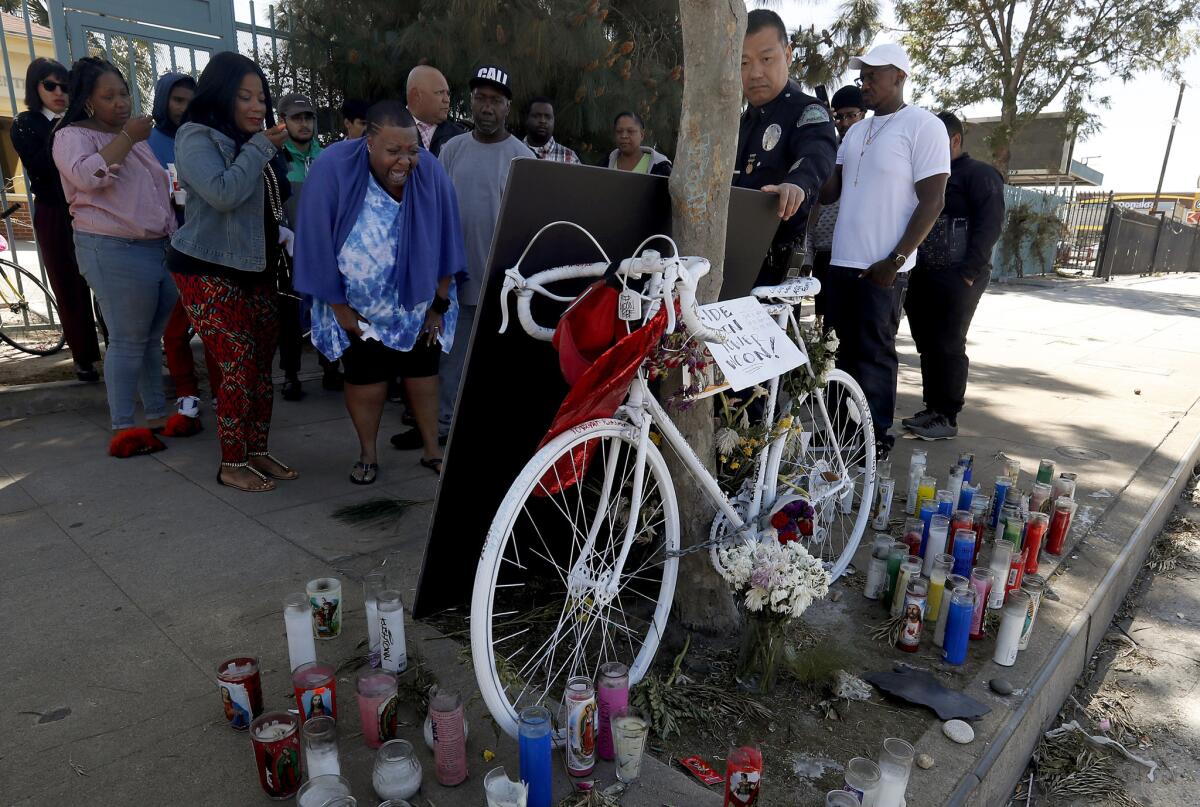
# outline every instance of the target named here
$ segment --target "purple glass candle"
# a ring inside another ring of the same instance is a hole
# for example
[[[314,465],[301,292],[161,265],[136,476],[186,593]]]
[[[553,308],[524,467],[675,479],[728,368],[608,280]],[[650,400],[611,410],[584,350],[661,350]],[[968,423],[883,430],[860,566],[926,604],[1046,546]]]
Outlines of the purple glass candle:
[[[612,761],[615,757],[610,721],[611,715],[628,708],[629,694],[628,667],[620,662],[608,662],[600,666],[596,688],[600,726],[597,739],[597,752],[602,760]]]

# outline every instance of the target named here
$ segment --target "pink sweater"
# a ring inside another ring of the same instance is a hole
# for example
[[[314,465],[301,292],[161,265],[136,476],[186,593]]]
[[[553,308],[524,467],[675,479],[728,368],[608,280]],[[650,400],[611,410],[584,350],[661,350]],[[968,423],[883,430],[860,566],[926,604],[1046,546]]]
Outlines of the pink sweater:
[[[75,228],[84,233],[140,240],[168,237],[178,224],[170,205],[169,177],[146,142],[137,142],[115,171],[110,169],[98,152],[115,138],[124,136],[72,125],[58,132],[53,138],[53,159],[59,171]]]

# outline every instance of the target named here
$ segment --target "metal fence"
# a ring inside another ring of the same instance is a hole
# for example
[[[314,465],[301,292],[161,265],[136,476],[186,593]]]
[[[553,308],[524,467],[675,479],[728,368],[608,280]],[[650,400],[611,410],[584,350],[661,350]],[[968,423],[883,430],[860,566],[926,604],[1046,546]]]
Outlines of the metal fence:
[[[1064,234],[1058,244],[1054,264],[1055,268],[1090,271],[1097,267],[1113,193],[1081,193],[1069,199],[1063,210]]]
[[[1053,194],[1009,185],[1005,185],[1004,192],[1006,212],[1003,231],[992,253],[992,279],[1046,274],[1053,271],[1057,238],[1059,212],[1065,200],[1061,197]],[[1038,231],[1047,228],[1053,230],[1052,237],[1039,237]]]
[[[1106,279],[1123,275],[1147,275],[1159,272],[1177,272],[1200,271],[1200,228],[1177,221],[1144,214],[1116,206],[1110,206],[1100,258],[1095,270],[1095,276]]]

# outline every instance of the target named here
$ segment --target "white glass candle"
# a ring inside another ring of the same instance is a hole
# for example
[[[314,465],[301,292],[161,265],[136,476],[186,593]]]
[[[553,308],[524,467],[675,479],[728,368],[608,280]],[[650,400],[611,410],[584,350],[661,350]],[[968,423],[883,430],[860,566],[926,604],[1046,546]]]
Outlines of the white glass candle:
[[[377,601],[378,594],[384,587],[385,573],[383,569],[374,569],[366,574],[363,581],[364,597],[364,604],[369,640],[369,653],[374,654],[380,653],[380,628]],[[372,666],[378,666],[378,659],[372,658]]]
[[[1020,589],[1011,592],[1005,605],[1002,619],[997,635],[993,661],[1002,666],[1012,666],[1017,658],[1021,634],[1024,627],[1030,600],[1029,595]]]
[[[327,807],[327,805],[343,803],[339,800],[351,796],[350,784],[347,779],[337,774],[319,774],[308,771],[309,780],[297,792],[297,806],[302,807]]]
[[[301,591],[288,595],[285,601],[284,615],[288,646],[290,665],[292,671],[303,664],[317,661],[315,645],[312,612],[307,595]]]
[[[410,799],[420,791],[422,776],[422,766],[415,756],[412,744],[405,740],[398,739],[387,741],[377,752],[372,777],[373,786],[380,799]]]
[[[518,781],[511,780],[502,766],[488,772],[483,779],[488,807],[526,807],[528,795],[528,785]]]
[[[380,651],[383,668],[397,673],[404,672],[407,668],[407,659],[404,626],[404,613],[400,593],[392,589],[386,589],[378,593],[377,602],[381,639]]]
[[[1005,582],[1008,578],[1013,552],[1013,544],[1003,540],[998,540],[993,543],[991,559],[988,568],[995,574],[995,582],[989,594],[986,608],[995,610],[1002,608],[1005,600]]]
[[[956,464],[949,470],[947,488],[952,493],[954,502],[957,503],[960,495],[966,470],[964,466]]]
[[[911,771],[914,751],[910,744],[898,738],[889,738],[884,741],[884,746],[879,759],[880,783],[875,802],[876,807],[901,807]]]

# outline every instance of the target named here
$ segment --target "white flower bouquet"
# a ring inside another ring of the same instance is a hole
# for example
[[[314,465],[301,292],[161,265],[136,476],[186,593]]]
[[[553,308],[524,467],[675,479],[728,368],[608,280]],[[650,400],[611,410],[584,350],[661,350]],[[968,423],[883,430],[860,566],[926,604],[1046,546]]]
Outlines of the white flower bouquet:
[[[822,598],[828,594],[830,581],[828,574],[820,560],[811,556],[798,540],[780,544],[776,537],[768,535],[769,540],[736,544],[720,549],[722,576],[740,598],[747,611],[752,614],[790,619],[800,617],[815,599]]]

